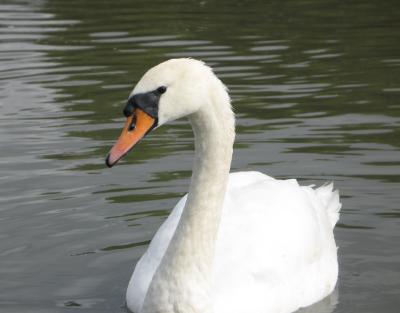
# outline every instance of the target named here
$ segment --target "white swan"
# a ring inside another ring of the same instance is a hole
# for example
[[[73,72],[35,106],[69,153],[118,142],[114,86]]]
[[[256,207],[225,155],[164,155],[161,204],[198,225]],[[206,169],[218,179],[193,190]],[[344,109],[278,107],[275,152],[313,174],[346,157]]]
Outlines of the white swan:
[[[124,110],[127,119],[123,132],[107,158],[107,165],[112,166],[153,128],[187,115],[195,135],[195,154],[192,178],[188,194],[181,199],[155,235],[147,251],[137,264],[128,287],[126,298],[129,309],[136,313],[286,313],[314,303],[331,293],[335,286],[338,274],[337,251],[333,234],[333,228],[339,217],[340,202],[338,192],[332,192],[332,185],[326,185],[315,189],[310,186],[299,186],[296,180],[277,180],[258,172],[242,172],[229,174],[234,136],[234,116],[225,86],[204,63],[191,59],[173,59],[160,64],[147,72],[135,87]]]

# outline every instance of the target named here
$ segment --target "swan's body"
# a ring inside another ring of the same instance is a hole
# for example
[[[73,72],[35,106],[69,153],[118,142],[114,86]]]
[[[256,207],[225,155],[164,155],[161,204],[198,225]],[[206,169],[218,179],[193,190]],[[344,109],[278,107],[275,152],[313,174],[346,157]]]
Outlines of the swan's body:
[[[188,195],[182,198],[154,237],[147,251],[137,264],[127,291],[127,306],[136,313],[287,313],[320,300],[332,292],[337,281],[338,271],[336,246],[333,235],[333,228],[338,219],[340,206],[338,193],[332,191],[331,185],[316,188],[299,186],[296,180],[277,180],[257,172],[244,172],[229,174],[234,136],[234,118],[224,86],[204,64],[195,60],[181,59],[165,62],[150,70],[137,85],[132,95],[157,89],[159,85],[168,86],[165,95],[160,96],[158,106],[158,125],[188,114],[195,136],[195,156],[192,180]]]
[[[215,261],[215,284],[212,292],[214,299],[214,312],[223,313],[241,312],[245,313],[290,312],[313,303],[330,294],[336,283],[338,272],[335,246],[332,229],[338,218],[338,194],[332,192],[332,186],[328,185],[317,189],[299,186],[295,180],[276,180],[258,172],[239,172],[230,175],[217,242]],[[147,251],[138,262],[127,291],[127,303],[132,312],[139,312],[152,277],[162,258],[180,219],[186,200],[186,195],[178,203],[154,237]]]

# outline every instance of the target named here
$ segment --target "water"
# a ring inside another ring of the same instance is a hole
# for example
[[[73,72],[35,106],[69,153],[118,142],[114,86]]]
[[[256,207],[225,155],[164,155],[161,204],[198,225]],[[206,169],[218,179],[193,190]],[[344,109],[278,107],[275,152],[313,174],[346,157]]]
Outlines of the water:
[[[400,6],[398,1],[355,1],[348,3],[337,1],[244,1],[240,3],[229,1],[65,1],[20,1],[2,0],[0,8],[0,312],[125,312],[124,293],[133,268],[154,233],[179,198],[188,190],[193,144],[189,124],[183,120],[158,130],[141,143],[139,148],[111,170],[104,167],[104,157],[119,133],[123,121],[121,109],[133,85],[148,68],[168,58],[189,56],[202,59],[210,65],[230,89],[237,117],[237,137],[232,170],[247,169],[258,170],[280,178],[297,177],[304,185],[332,180],[341,191],[343,206],[341,218],[335,232],[339,248],[340,274],[338,287],[334,295],[304,312],[398,312],[400,301],[400,206]]]

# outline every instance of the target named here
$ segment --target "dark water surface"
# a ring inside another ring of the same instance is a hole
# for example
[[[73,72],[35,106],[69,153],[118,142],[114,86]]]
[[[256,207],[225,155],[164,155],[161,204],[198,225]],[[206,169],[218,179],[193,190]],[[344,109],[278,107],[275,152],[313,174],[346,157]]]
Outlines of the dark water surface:
[[[280,178],[296,177],[304,184],[334,180],[342,195],[343,208],[336,235],[340,259],[340,276],[337,291],[331,298],[310,308],[305,312],[399,312],[400,302],[400,1],[172,1],[21,1],[1,0],[0,8],[0,312],[126,312],[124,305],[125,290],[133,268],[156,230],[177,201],[188,190],[193,144],[191,130],[186,121],[182,120],[154,132],[118,166],[110,170],[104,167],[104,157],[118,134],[123,122],[121,109],[133,85],[148,68],[168,58],[192,56],[206,61],[230,88],[237,117],[237,138],[232,170],[247,169],[258,170]]]

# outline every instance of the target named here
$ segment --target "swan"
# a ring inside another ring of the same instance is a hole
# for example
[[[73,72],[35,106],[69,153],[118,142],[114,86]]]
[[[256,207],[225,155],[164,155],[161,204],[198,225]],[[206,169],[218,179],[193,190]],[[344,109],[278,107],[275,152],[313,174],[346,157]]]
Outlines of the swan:
[[[106,158],[106,164],[111,167],[126,154],[145,136],[153,129],[184,116],[188,117],[193,130],[195,141],[195,153],[189,193],[180,200],[155,235],[145,253],[137,263],[127,289],[126,302],[129,309],[136,313],[279,313],[291,312],[321,300],[333,291],[338,277],[337,249],[334,238],[333,229],[339,217],[340,203],[338,191],[334,191],[331,183],[317,188],[313,186],[300,186],[295,179],[278,180],[258,172],[245,172],[229,173],[231,163],[235,133],[235,119],[227,89],[208,66],[196,59],[170,59],[148,70],[133,89],[123,112],[127,118],[121,134]]]

